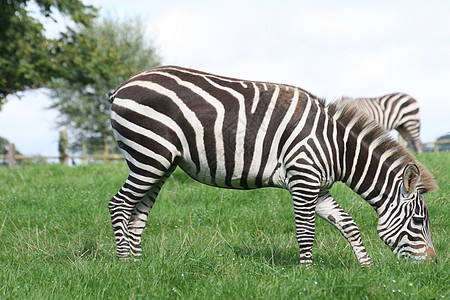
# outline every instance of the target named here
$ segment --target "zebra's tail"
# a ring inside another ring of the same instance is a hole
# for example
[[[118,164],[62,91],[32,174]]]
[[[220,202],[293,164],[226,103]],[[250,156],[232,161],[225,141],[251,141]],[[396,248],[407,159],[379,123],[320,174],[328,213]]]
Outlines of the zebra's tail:
[[[111,90],[107,93],[106,97],[107,96],[109,102],[112,103],[113,103],[117,90],[118,89],[113,89],[115,90]]]

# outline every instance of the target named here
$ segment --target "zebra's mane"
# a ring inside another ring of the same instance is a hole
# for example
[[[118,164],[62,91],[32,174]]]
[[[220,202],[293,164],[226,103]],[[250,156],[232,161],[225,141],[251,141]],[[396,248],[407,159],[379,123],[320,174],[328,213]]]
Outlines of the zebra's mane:
[[[367,141],[381,140],[377,149],[383,153],[387,151],[392,151],[392,159],[401,161],[400,167],[403,168],[408,164],[412,163],[418,166],[420,173],[420,179],[418,186],[422,193],[430,192],[439,189],[432,174],[427,170],[425,166],[418,162],[412,154],[402,146],[380,125],[364,113],[361,113],[357,106],[352,103],[352,99],[347,97],[343,97],[329,104],[326,109],[331,117],[344,126],[355,123],[352,127],[356,132],[360,132],[363,130],[369,131],[368,132],[363,139]]]
[[[320,105],[324,108],[326,108],[326,98],[319,97],[312,95],[313,98],[317,100]]]

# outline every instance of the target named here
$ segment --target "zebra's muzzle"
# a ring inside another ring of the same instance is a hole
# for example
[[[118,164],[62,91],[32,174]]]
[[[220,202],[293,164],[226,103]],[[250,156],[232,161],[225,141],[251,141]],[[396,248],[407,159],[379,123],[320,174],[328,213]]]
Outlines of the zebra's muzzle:
[[[433,247],[428,247],[425,253],[426,259],[430,261],[431,260],[435,262],[436,264],[437,262],[436,253]]]

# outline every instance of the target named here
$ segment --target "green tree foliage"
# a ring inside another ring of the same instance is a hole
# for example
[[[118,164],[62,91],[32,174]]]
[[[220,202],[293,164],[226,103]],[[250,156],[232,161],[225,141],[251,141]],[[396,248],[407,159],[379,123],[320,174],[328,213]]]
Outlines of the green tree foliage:
[[[0,106],[5,103],[7,95],[33,88],[38,88],[44,86],[53,78],[60,76],[62,65],[55,63],[54,55],[61,53],[60,47],[75,31],[70,31],[59,39],[47,39],[44,34],[44,26],[40,21],[32,16],[28,9],[29,0],[1,0],[0,5]],[[43,16],[54,20],[55,10],[79,24],[88,25],[96,14],[96,9],[91,6],[86,6],[79,0],[36,0],[34,1]],[[69,56],[64,60],[70,60]]]
[[[110,105],[105,94],[133,74],[145,69],[160,64],[160,59],[157,55],[154,48],[146,42],[143,26],[140,21],[125,21],[99,20],[90,28],[84,27],[70,38],[60,48],[61,59],[56,62],[65,65],[65,72],[61,78],[54,80],[50,86],[51,96],[54,100],[52,107],[59,111],[58,127],[68,130],[71,142],[70,148],[74,151],[79,151],[82,147],[82,141],[89,141],[89,144],[114,145],[109,119],[110,113]],[[72,57],[72,62],[65,62],[64,57]],[[87,149],[89,153],[95,153],[94,149]]]
[[[8,139],[1,137],[0,138],[0,154],[5,155],[9,152],[8,151],[10,141]],[[15,153],[19,155],[23,155],[22,154],[19,150],[15,149]]]
[[[8,153],[10,141],[8,139],[1,137],[0,138],[0,155],[7,155]],[[7,159],[2,159],[1,161],[0,159],[0,164],[4,164],[3,165],[7,164]],[[16,156],[17,155],[22,155],[22,154],[19,150],[15,149]]]

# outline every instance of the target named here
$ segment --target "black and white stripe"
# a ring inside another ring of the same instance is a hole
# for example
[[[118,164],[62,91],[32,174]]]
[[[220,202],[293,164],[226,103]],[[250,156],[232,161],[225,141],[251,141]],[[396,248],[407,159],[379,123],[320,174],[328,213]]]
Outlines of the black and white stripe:
[[[362,112],[364,112],[372,118],[379,124],[389,131],[393,130],[397,130],[399,134],[399,142],[403,143],[402,138],[406,144],[406,147],[417,153],[422,153],[422,143],[420,137],[420,124],[419,103],[412,97],[403,93],[394,93],[374,98],[357,98],[352,101],[356,104]],[[343,99],[352,100],[348,96]]]
[[[277,187],[288,189],[292,196],[301,263],[311,263],[316,213],[339,229],[349,241],[361,265],[366,267],[371,261],[361,241],[358,228],[350,216],[337,204],[328,191],[335,181],[343,181],[368,201],[380,216],[379,232],[381,237],[395,252],[420,258],[435,256],[429,233],[429,218],[421,194],[434,188],[431,176],[410,154],[388,137],[387,133],[373,122],[369,123],[350,107],[340,102],[326,108],[323,101],[304,90],[291,86],[234,79],[177,67],[159,67],[136,74],[108,95],[112,103],[111,119],[115,137],[129,165],[130,173],[124,185],[109,203],[118,257],[141,256],[141,234],[161,186],[177,165],[192,177],[203,183],[224,188],[245,189],[264,187]],[[411,223],[419,216],[424,220],[424,226]],[[412,178],[410,183],[404,179],[405,172]],[[411,168],[419,171],[410,173]]]

